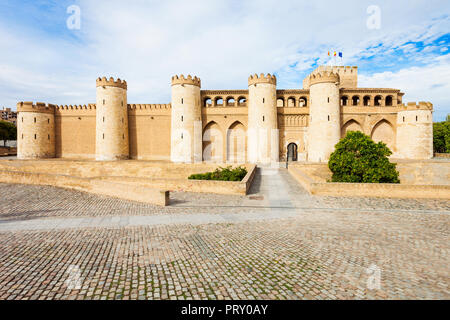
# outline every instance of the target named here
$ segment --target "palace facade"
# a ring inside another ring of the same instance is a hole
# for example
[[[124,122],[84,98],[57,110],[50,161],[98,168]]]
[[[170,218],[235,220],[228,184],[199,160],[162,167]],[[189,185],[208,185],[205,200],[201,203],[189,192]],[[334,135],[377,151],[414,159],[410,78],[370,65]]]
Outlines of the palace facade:
[[[84,105],[55,105],[42,103],[18,102],[18,157],[22,159],[41,158],[66,158],[108,160],[131,159],[154,160],[168,160],[176,162],[208,161],[238,163],[264,163],[289,159],[295,161],[322,162],[327,161],[337,142],[349,131],[362,131],[376,141],[384,141],[393,153],[393,158],[414,159],[427,159],[433,157],[432,104],[428,102],[410,103],[404,104],[402,100],[404,94],[399,89],[387,88],[357,88],[357,67],[330,67],[320,66],[304,79],[302,89],[277,89],[277,78],[270,74],[253,75],[249,77],[247,90],[202,90],[200,78],[180,75],[172,77],[172,101],[168,104],[129,104],[127,100],[127,83],[119,79],[98,78],[96,82],[96,103]]]

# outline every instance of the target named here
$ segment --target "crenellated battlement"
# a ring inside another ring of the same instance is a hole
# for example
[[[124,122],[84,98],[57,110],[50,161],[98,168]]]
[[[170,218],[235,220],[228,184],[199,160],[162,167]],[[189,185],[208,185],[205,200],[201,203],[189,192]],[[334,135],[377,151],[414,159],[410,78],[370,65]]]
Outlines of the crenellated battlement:
[[[55,110],[55,105],[51,104],[48,104],[40,102],[32,103],[34,102],[20,102],[18,103],[17,104],[17,112],[32,112],[43,113],[54,114]]]
[[[149,109],[171,109],[171,104],[128,104],[128,110],[139,110],[144,109],[142,110]]]
[[[310,76],[314,75],[326,72],[327,73],[331,73],[329,72],[335,73],[339,75],[339,88],[356,89],[357,87],[358,67],[354,66],[319,66],[309,74],[303,81],[303,89],[309,89],[310,83]]]
[[[90,104],[86,105],[59,105],[55,106],[56,110],[56,111],[73,110],[81,110],[79,111],[86,110],[95,110],[96,108],[96,104]]]
[[[172,86],[182,84],[180,85],[187,84],[194,85],[200,87],[201,87],[201,79],[197,77],[195,75],[193,79],[191,75],[189,75],[185,78],[183,74],[179,75],[181,76],[176,75],[172,77]]]
[[[358,67],[356,66],[320,66],[316,68],[311,74],[325,72],[332,72],[336,73],[340,75],[348,74],[352,74],[357,73]]]
[[[409,102],[406,104],[402,104],[398,106],[402,108],[403,109],[405,109],[403,111],[423,110],[433,110],[433,104],[430,102],[421,101],[419,102]]]
[[[107,86],[118,87],[127,90],[127,82],[124,80],[122,80],[119,78],[115,81],[113,77],[110,77],[109,81],[106,77],[101,78],[99,77],[96,81],[96,87]]]
[[[408,159],[428,159],[432,157],[432,139],[433,103],[424,101],[403,103],[404,92],[393,88],[359,88],[357,84],[358,66],[333,66],[318,66],[303,78],[303,89],[277,89],[277,76],[269,73],[253,74],[248,77],[248,87],[239,89],[201,90],[201,79],[196,76],[179,74],[171,77],[171,98],[164,104],[131,104],[127,96],[127,82],[118,78],[96,78],[95,100],[85,104],[57,105],[38,102],[19,102],[17,106],[18,148],[18,158],[93,158],[104,161],[125,159],[166,160],[186,162],[217,160],[225,162],[237,160],[244,162],[275,162],[288,156],[301,161],[316,162],[327,161],[337,142],[349,131],[359,130],[371,135],[375,141],[385,141],[396,157]],[[223,134],[230,129],[232,139],[213,139],[207,144],[202,142],[215,127]],[[251,133],[263,129],[268,138],[261,143],[259,136]],[[280,136],[277,140],[268,134],[280,129]],[[245,132],[249,133],[242,144],[239,137],[245,137]]]
[[[277,80],[275,75],[271,75],[270,73],[265,76],[264,73],[262,73],[258,76],[257,74],[251,75],[249,76],[248,81],[248,85],[250,86],[259,83],[267,83],[275,85],[277,84]]]
[[[315,73],[312,73],[309,77],[309,85],[313,85],[319,83],[325,83],[329,82],[334,83],[338,83],[340,82],[340,78],[339,74],[333,71],[330,71],[326,70],[328,71],[323,71]]]

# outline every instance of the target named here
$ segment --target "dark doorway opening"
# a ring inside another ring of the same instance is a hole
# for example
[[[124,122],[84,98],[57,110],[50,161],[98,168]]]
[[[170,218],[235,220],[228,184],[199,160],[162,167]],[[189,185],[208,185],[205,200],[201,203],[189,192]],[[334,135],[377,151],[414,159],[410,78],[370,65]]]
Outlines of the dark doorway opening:
[[[290,143],[287,148],[287,155],[288,161],[297,161],[297,156],[298,152],[297,151],[297,145],[294,143]]]

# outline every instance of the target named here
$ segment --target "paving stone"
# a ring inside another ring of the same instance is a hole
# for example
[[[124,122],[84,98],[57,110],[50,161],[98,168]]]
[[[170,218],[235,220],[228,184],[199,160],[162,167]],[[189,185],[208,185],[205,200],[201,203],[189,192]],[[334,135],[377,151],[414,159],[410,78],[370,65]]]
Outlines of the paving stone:
[[[285,170],[279,170],[274,175],[259,171],[249,196],[194,195],[187,193],[174,193],[174,206],[165,208],[49,187],[0,184],[4,205],[0,210],[0,225],[32,223],[33,230],[6,230],[0,231],[0,299],[217,299],[450,299],[449,249],[450,201],[319,197],[311,196],[294,181]],[[68,280],[80,281],[81,289],[73,290],[68,288]],[[82,218],[82,224],[72,225],[75,218]],[[369,283],[379,285],[379,289],[368,288]],[[160,219],[160,224],[150,224],[151,219]],[[78,266],[79,272],[74,271],[69,266]],[[64,224],[58,224],[56,219],[62,219]]]

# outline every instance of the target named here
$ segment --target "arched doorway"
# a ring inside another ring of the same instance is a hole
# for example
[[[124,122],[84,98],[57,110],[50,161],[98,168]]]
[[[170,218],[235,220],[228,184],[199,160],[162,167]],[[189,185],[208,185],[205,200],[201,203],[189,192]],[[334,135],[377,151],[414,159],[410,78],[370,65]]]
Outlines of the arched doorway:
[[[363,132],[363,131],[359,123],[356,121],[352,119],[345,123],[346,124],[342,127],[341,134],[341,138],[344,138],[346,135],[348,131],[359,131]]]
[[[288,161],[297,161],[298,149],[297,145],[294,143],[290,143],[287,148],[287,157]]]
[[[236,120],[230,127],[227,131],[227,162],[234,163],[245,163],[246,159],[246,146],[245,148],[246,140],[246,135],[245,128],[242,123]]]
[[[220,128],[216,122],[212,121],[205,128],[203,134],[203,161],[208,162],[223,162],[223,142],[222,133]]]
[[[371,137],[373,141],[377,142],[381,141],[385,143],[391,151],[395,151],[395,133],[392,126],[387,120],[384,119],[382,120],[376,124],[372,131]]]

